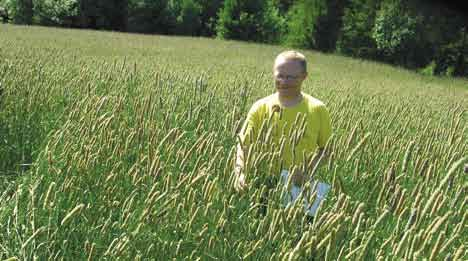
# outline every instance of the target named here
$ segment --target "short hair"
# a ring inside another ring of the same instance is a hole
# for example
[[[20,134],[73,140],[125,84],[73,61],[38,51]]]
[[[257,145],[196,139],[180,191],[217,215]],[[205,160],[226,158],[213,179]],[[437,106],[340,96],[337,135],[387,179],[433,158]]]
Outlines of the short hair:
[[[294,50],[289,50],[281,52],[275,59],[275,64],[281,58],[285,59],[286,60],[293,60],[299,62],[302,67],[304,72],[307,72],[307,64],[305,56],[301,53]]]

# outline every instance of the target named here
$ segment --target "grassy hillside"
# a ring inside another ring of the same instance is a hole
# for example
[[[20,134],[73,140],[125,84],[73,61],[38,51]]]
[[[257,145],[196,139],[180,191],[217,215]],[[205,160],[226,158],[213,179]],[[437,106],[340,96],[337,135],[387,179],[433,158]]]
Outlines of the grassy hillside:
[[[315,175],[334,186],[312,224],[306,225],[301,206],[284,209],[279,205],[280,187],[268,192],[264,186],[258,185],[242,196],[234,193],[232,186],[233,155],[236,135],[253,101],[274,92],[271,71],[274,58],[284,47],[197,38],[153,36],[91,31],[0,25],[0,258],[14,260],[55,258],[74,259],[202,259],[306,259],[312,256],[319,260],[400,258],[467,259],[467,174],[463,174],[463,166],[468,160],[468,80],[428,77],[377,63],[305,51],[310,70],[309,77],[304,83],[304,91],[325,102],[331,112],[334,135],[328,145],[331,154]],[[266,141],[259,140],[250,160],[248,178],[249,184],[264,184],[273,154],[257,152]],[[259,199],[264,192],[269,193],[269,209],[264,217],[258,215]]]

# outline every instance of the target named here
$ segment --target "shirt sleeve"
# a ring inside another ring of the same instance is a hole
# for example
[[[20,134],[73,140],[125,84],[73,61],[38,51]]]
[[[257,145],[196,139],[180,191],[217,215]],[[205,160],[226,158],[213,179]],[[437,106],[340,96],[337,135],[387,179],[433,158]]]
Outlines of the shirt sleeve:
[[[330,137],[332,132],[331,127],[331,121],[329,113],[326,107],[325,106],[321,106],[319,111],[320,117],[320,127],[318,139],[318,147],[320,148],[324,148],[328,141]]]
[[[244,146],[248,146],[256,137],[258,131],[260,118],[259,120],[260,109],[258,105],[254,104],[251,108],[248,113],[245,121],[242,128],[241,129],[239,135],[240,139]]]

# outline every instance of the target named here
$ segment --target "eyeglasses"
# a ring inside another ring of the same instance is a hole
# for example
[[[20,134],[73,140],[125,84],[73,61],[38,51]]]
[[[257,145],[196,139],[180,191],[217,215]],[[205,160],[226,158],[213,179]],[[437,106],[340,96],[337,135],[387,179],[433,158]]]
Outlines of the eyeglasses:
[[[297,76],[291,75],[283,75],[279,74],[281,75],[276,75],[275,78],[282,80],[296,80],[300,78],[302,76],[300,75],[295,75]]]

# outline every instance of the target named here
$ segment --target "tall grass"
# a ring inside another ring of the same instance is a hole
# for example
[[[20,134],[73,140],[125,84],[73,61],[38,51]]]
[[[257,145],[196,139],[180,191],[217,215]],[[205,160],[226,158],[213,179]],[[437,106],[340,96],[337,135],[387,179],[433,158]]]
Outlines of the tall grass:
[[[375,63],[305,51],[310,65],[310,76],[304,84],[304,91],[326,102],[331,113],[334,133],[328,145],[330,155],[315,175],[334,186],[312,224],[307,224],[300,205],[285,209],[279,205],[280,186],[267,190],[266,182],[279,148],[266,142],[268,135],[260,135],[248,156],[248,181],[253,187],[244,196],[234,193],[232,176],[236,136],[250,106],[255,100],[272,92],[271,68],[273,59],[282,47],[194,38],[151,36],[1,25],[0,34],[0,80],[3,91],[0,102],[0,258],[14,260],[47,259],[200,259],[306,259],[311,257],[328,260],[353,259],[442,259],[463,260],[467,258],[467,176],[462,172],[468,149],[467,82],[463,80],[431,78]],[[260,214],[261,200],[267,194],[268,207],[265,216]]]

